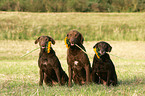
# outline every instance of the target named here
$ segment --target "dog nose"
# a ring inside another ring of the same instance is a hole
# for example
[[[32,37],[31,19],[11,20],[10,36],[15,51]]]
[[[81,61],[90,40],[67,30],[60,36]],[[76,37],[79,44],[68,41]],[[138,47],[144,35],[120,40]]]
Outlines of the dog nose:
[[[72,37],[71,42],[74,43],[75,39],[73,38]]]
[[[104,50],[100,50],[100,54],[103,55],[105,54],[105,51]]]
[[[45,46],[45,43],[42,43],[41,46]]]

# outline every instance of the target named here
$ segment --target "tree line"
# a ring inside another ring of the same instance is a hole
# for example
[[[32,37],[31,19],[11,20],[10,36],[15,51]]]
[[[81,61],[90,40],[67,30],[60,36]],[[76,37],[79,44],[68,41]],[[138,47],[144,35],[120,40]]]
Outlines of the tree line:
[[[31,12],[145,12],[145,0],[0,0],[0,11],[14,11]]]

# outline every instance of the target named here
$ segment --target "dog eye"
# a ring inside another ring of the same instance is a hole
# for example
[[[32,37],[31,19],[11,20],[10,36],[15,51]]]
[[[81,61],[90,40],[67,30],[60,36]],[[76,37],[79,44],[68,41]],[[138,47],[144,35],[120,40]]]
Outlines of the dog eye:
[[[97,48],[98,51],[100,51],[100,48]]]

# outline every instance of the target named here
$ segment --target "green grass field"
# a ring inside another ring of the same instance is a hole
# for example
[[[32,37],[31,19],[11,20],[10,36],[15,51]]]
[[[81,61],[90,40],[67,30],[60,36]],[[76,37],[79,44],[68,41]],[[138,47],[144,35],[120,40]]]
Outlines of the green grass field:
[[[145,51],[144,53],[145,45],[145,13],[43,13],[5,12],[0,12],[0,67],[0,96],[10,95],[15,96],[34,96],[38,95],[42,96],[57,95],[67,95],[79,96],[83,95],[98,96],[106,95],[113,96],[129,96],[145,96]],[[113,48],[111,54],[121,57],[119,58],[111,55],[111,58],[115,65],[119,83],[117,87],[105,87],[107,86],[93,84],[81,86],[77,85],[73,85],[73,87],[69,88],[65,85],[66,86],[61,86],[57,85],[52,87],[44,85],[43,87],[38,86],[39,78],[39,70],[37,62],[38,58],[39,50],[36,51],[25,57],[19,58],[27,52],[39,46],[34,44],[34,40],[39,36],[43,35],[47,35],[52,36],[56,41],[57,39],[56,43],[53,47],[59,59],[64,70],[68,73],[66,58],[66,48],[63,40],[68,32],[73,29],[76,29],[83,34],[85,40],[84,45],[86,49],[91,63],[94,55],[93,48],[94,44],[98,41],[103,40],[108,41]]]
[[[113,86],[107,87],[106,86],[93,84],[81,86],[77,85],[73,85],[73,87],[69,88],[68,88],[66,84],[65,86],[61,86],[57,85],[52,87],[44,85],[43,87],[38,86],[39,78],[39,70],[37,62],[38,58],[39,50],[36,51],[29,55],[25,57],[21,58],[19,57],[21,56],[26,53],[26,52],[38,47],[39,46],[34,44],[34,40],[0,40],[1,44],[0,45],[0,96],[21,96],[19,95],[26,96],[55,96],[59,95],[72,96],[107,96],[105,95],[114,96],[144,96],[145,94],[145,54],[144,50],[145,46],[145,42],[143,41],[108,41],[113,48],[111,54],[119,56],[120,58],[115,57],[111,55],[111,58],[115,65],[119,83],[118,86],[114,87]],[[65,46],[64,41],[56,41],[56,44],[52,46],[56,52],[56,54],[60,60],[61,64],[63,68],[67,73],[68,74],[67,68],[66,55],[66,50],[67,50]],[[85,46],[91,63],[93,58],[94,53],[92,48],[97,41],[86,41],[85,40],[84,45]]]
[[[0,12],[0,40],[6,40],[4,39],[15,40],[32,40],[37,38],[37,36],[44,35],[48,35],[52,36],[55,40],[63,40],[68,32],[73,29],[76,29],[83,34],[84,38],[88,41],[101,40],[113,41],[111,40],[120,41],[124,40],[127,41],[145,41],[145,13],[33,13],[25,12],[27,13],[21,12]]]

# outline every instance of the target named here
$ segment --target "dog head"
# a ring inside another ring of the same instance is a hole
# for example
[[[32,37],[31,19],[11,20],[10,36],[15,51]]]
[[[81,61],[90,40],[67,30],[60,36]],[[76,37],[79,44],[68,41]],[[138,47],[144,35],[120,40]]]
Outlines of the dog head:
[[[55,44],[55,40],[52,38],[48,36],[42,36],[38,37],[35,41],[35,43],[36,45],[39,41],[39,46],[40,46],[42,50],[46,49],[46,47],[49,41],[51,41],[53,45]]]
[[[112,47],[106,42],[102,41],[100,42],[99,42],[92,48],[96,48],[101,56],[102,55],[103,55],[107,52],[111,52]]]
[[[84,39],[81,33],[80,33],[76,30],[72,30],[67,34],[67,38],[70,44],[70,46],[75,46],[73,45],[77,44],[80,45],[78,44],[83,44]]]

